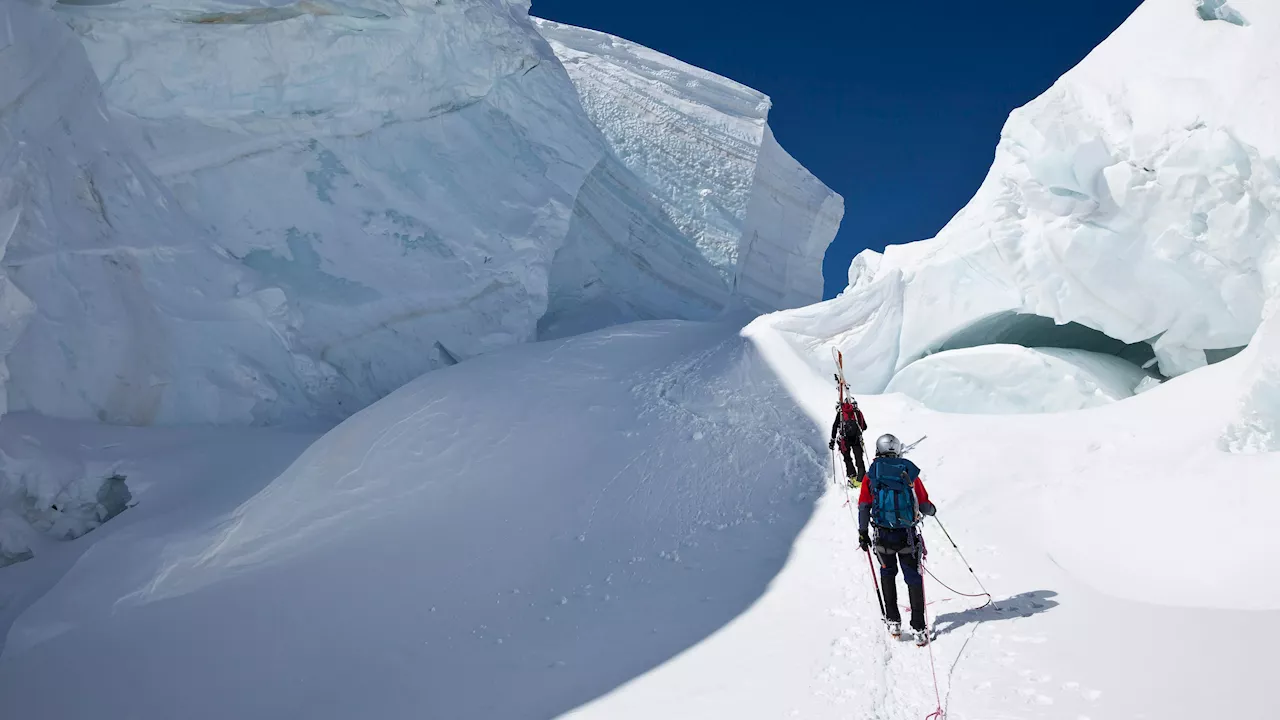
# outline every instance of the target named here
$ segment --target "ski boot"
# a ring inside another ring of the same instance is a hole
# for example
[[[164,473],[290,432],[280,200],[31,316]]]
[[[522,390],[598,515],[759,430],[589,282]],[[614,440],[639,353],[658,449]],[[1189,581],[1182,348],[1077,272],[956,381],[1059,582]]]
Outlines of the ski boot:
[[[897,621],[886,621],[886,625],[889,633],[894,639],[900,639],[902,632],[901,622]]]
[[[927,630],[914,630],[915,641],[916,647],[923,647],[929,644],[931,640],[931,635],[930,631],[926,629]]]
[[[861,479],[858,477],[852,475],[847,478],[849,488],[856,490],[860,489]]]

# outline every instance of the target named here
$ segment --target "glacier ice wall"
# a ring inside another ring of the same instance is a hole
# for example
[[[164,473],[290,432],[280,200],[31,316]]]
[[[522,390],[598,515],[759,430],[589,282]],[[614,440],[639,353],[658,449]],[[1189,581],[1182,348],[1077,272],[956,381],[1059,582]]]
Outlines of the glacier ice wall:
[[[448,3],[413,0],[120,0],[112,3],[61,3],[58,11],[79,35],[101,80],[112,121],[195,226],[184,235],[200,235],[240,263],[257,284],[279,288],[275,313],[289,316],[289,349],[331,373],[310,401],[330,415],[351,413],[425,371],[515,343],[579,332],[634,319],[715,317],[737,296],[771,308],[813,300],[821,290],[821,257],[839,222],[842,202],[776,145],[764,124],[767,98],[709,73],[688,68],[714,89],[677,99],[688,108],[668,134],[692,138],[678,158],[645,167],[597,127],[561,63],[527,17],[528,3],[515,0],[464,0]],[[705,137],[741,115],[731,171]],[[740,108],[710,106],[707,99],[732,86],[742,95]],[[590,107],[607,115],[633,111],[620,97],[609,97]],[[705,208],[698,215],[675,212],[692,193]],[[658,57],[662,68],[680,65],[650,51],[629,49]],[[659,159],[643,136],[636,148]]]
[[[550,339],[591,331],[615,324],[640,320],[676,318],[698,320],[714,317],[730,303],[729,289],[716,269],[672,223],[649,188],[611,153],[606,152],[588,175],[576,197],[565,242],[556,252],[550,272],[547,310],[538,323],[538,338]]]
[[[1249,342],[1260,323],[1264,304],[1280,290],[1280,98],[1273,79],[1280,74],[1280,8],[1263,0],[1234,0],[1231,4],[1250,24],[1206,21],[1193,4],[1174,0],[1147,0],[1121,28],[1038,99],[1013,112],[1002,131],[993,166],[975,196],[935,238],[864,255],[853,263],[846,301],[831,306],[855,324],[864,318],[853,296],[865,292],[878,299],[886,282],[900,286],[901,323],[873,351],[858,347],[860,335],[792,336],[793,345],[812,348],[814,362],[826,362],[828,345],[842,346],[847,356],[863,352],[876,364],[863,390],[882,390],[888,357],[899,372],[974,325],[1000,315],[1032,315],[1091,328],[1126,344],[1150,343],[1162,374],[1173,376],[1193,370]]]
[[[616,36],[535,18],[536,25],[570,75],[589,117],[600,129],[617,158],[648,186],[670,220],[719,271],[738,299],[765,311],[819,301],[822,292],[821,261],[843,217],[843,200],[787,154],[777,142],[767,123],[771,100],[755,90]]]
[[[107,116],[98,82],[76,37],[49,11],[25,2],[11,2],[0,8],[0,51],[4,57],[0,83],[0,239],[8,244],[3,257],[5,280],[0,283],[0,354],[7,350],[9,406],[48,414],[126,424],[236,422],[271,419],[276,413],[297,412],[332,378],[323,366],[291,354],[286,347],[294,325],[278,289],[254,285],[239,264],[210,248],[208,236],[177,209],[172,197],[124,143]]]
[[[561,68],[529,24],[523,3],[489,0],[446,3],[398,2],[293,3],[246,9],[225,3],[129,0],[109,6],[63,7],[62,14],[79,33],[99,74],[114,116],[184,209],[230,254],[286,294],[289,308],[302,318],[294,342],[297,350],[336,369],[341,388],[323,406],[338,413],[355,411],[425,371],[533,337],[547,304],[549,266],[567,231],[576,192],[605,151]]]

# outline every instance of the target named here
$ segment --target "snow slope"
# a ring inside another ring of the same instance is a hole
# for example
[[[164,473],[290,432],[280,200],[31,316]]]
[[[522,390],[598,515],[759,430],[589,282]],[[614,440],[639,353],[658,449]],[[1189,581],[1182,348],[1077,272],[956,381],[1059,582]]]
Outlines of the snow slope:
[[[1262,325],[1247,349],[1241,355],[1241,362],[1248,364],[1237,389],[1238,405],[1237,412],[1224,430],[1221,445],[1227,451],[1249,453],[1280,451],[1280,315],[1273,314]]]
[[[0,450],[5,472],[0,484],[0,502],[9,501],[6,480],[24,479],[29,487],[6,511],[0,511],[0,558],[16,539],[36,559],[4,568],[0,576],[0,647],[13,620],[54,586],[101,539],[113,534],[150,533],[153,542],[162,542],[167,533],[217,517],[263,487],[322,433],[305,430],[226,428],[139,428],[43,418],[29,413],[11,413],[0,422]],[[76,510],[82,492],[109,475],[121,476],[131,493],[130,507],[105,525],[94,530]]]
[[[1164,376],[1174,376],[1208,363],[1213,352],[1245,346],[1260,324],[1266,299],[1276,297],[1280,274],[1280,174],[1275,79],[1280,70],[1280,8],[1265,0],[1232,1],[1228,7],[1249,21],[1247,26],[1202,17],[1193,4],[1176,0],[1149,0],[1114,34],[1042,96],[1013,113],[1004,127],[991,171],[971,202],[932,240],[866,254],[851,272],[850,292],[877,295],[901,310],[897,331],[878,324],[845,332],[846,356],[874,336],[879,344],[865,389],[879,392],[892,374],[980,322],[1002,314],[1018,313],[1086,326],[1124,343],[1151,343]],[[863,327],[862,300],[828,306],[847,315],[850,328]],[[797,336],[796,347],[812,343]]]
[[[65,546],[81,554],[73,564],[48,570],[43,557],[11,568],[45,579],[52,589],[24,600],[0,660],[0,711],[7,717],[333,717],[652,717],[921,717],[934,708],[928,654],[885,638],[843,491],[820,491],[829,466],[822,447],[834,388],[765,323],[757,322],[739,336],[732,324],[645,323],[504,351],[425,376],[332,430],[267,487],[220,487],[218,504],[189,495],[176,503],[194,514],[178,522],[167,509],[147,516],[148,494],[118,520]],[[1262,524],[1244,522],[1233,530],[1230,556],[1205,537],[1203,496],[1210,481],[1245,509],[1275,504],[1280,455],[1226,455],[1215,446],[1223,425],[1236,409],[1232,388],[1249,362],[1242,355],[1128,400],[1076,414],[960,417],[929,411],[899,395],[863,397],[873,432],[930,437],[916,453],[943,521],[997,601],[984,611],[929,581],[940,691],[955,718],[1264,717],[1269,710],[1267,648],[1279,640],[1280,584],[1264,571],[1280,547]],[[930,524],[930,566],[941,580],[963,592],[975,587],[957,556]]]
[[[76,542],[97,542],[51,591],[23,613],[9,634],[0,666],[0,715],[20,717],[41,713],[63,718],[130,717],[546,717],[570,710],[694,644],[749,607],[777,572],[821,492],[826,464],[818,438],[754,349],[737,336],[737,325],[643,323],[506,351],[430,373],[352,418],[309,449],[281,477],[237,506],[181,526],[157,519],[121,526],[113,522]],[[48,693],[73,676],[75,691]],[[14,567],[36,572],[40,558]]]
[[[801,306],[821,299],[821,259],[838,229],[843,213],[843,199],[801,166],[779,145],[767,123],[770,99],[750,88],[613,35],[536,18],[535,23],[571,76],[587,114],[601,130],[617,157],[652,189],[666,215],[724,275],[738,297],[759,309],[770,310]]]

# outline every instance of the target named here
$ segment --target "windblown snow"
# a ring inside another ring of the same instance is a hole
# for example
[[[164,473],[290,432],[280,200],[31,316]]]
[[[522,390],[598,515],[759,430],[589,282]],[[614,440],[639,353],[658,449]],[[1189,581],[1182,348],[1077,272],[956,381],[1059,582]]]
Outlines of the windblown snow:
[[[0,566],[0,663],[0,718],[168,718],[697,717],[1129,719],[1270,717],[1271,649],[1280,643],[1280,537],[1258,518],[1280,502],[1280,334],[1277,245],[1280,9],[1264,0],[1149,0],[1108,41],[1005,125],[991,173],[968,206],[934,239],[857,256],[839,298],[752,319],[739,309],[802,296],[838,201],[773,143],[762,95],[608,35],[529,20],[522,3],[317,0],[303,3],[127,0],[108,6],[63,8],[107,87],[105,109],[84,56],[51,12],[12,2],[0,10],[18,81],[0,79],[0,200],[0,239],[8,235],[0,344],[11,342],[9,396],[20,411],[0,420]],[[873,435],[926,438],[912,453],[940,513],[923,527],[933,645],[921,650],[887,636],[844,479],[824,447],[835,408],[830,349],[839,348]],[[39,342],[64,352],[52,367],[151,379],[155,421],[243,422],[373,400],[384,386],[440,364],[322,435],[271,428],[125,428],[91,422],[112,397],[72,372],[38,374]],[[158,350],[138,366],[100,348],[128,347],[115,323],[138,308],[160,320],[126,325]],[[142,257],[102,300],[92,263]],[[339,341],[373,325],[368,347]],[[450,308],[404,317],[433,298]],[[428,73],[448,60],[456,78]]]

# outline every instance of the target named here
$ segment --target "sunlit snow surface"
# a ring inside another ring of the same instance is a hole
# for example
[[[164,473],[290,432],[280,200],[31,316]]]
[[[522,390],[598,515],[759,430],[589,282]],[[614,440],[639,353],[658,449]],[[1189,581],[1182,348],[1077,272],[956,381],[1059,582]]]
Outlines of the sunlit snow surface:
[[[136,461],[138,505],[98,530],[0,572],[0,595],[13,592],[0,617],[13,620],[0,663],[0,712],[4,717],[123,718],[551,717],[576,710],[577,717],[920,718],[934,709],[928,653],[886,637],[844,491],[823,488],[831,468],[824,444],[835,390],[827,373],[815,373],[763,322],[739,334],[731,324],[643,323],[500,352],[426,375],[329,432],[272,481],[281,443],[201,430],[168,452],[200,452],[197,477]],[[1280,552],[1280,539],[1262,523],[1233,524],[1231,554],[1205,541],[1204,522],[1280,502],[1280,455],[1230,455],[1217,450],[1217,434],[1236,406],[1231,390],[1249,363],[1242,355],[1124,401],[1074,414],[959,416],[929,411],[899,395],[862,397],[872,432],[927,439],[914,454],[948,529],[997,601],[986,611],[929,580],[938,679],[953,716],[1061,719],[1267,717],[1268,648],[1279,642],[1280,585],[1266,568]],[[35,429],[20,416],[0,423],[0,433],[73,438],[96,456],[113,443],[134,443],[144,458],[157,451],[149,429],[107,439],[87,430]],[[932,521],[925,528],[933,573],[963,593],[977,590],[960,559]],[[1206,493],[1239,502],[1206,504]]]

